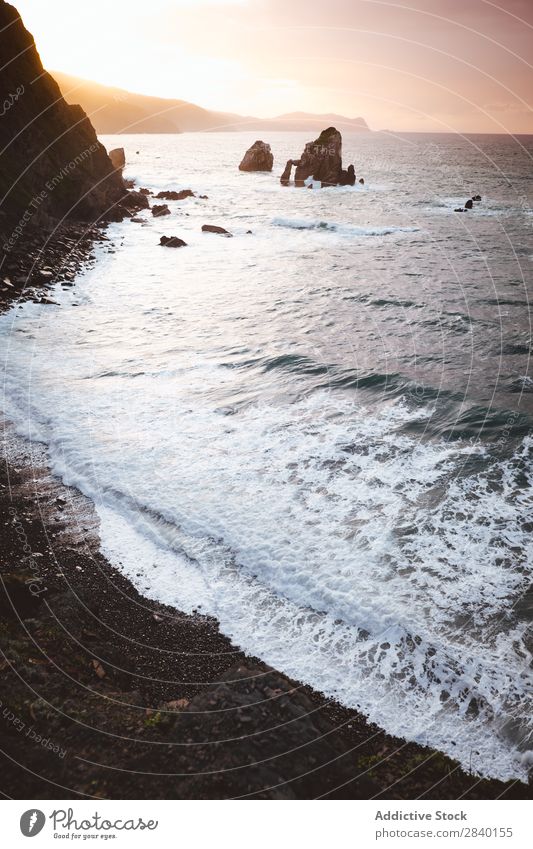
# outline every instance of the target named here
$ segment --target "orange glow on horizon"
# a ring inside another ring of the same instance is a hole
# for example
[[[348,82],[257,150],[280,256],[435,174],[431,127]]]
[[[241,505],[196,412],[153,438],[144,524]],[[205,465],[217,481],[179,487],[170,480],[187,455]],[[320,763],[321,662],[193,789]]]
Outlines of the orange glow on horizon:
[[[521,0],[508,0],[500,9],[485,0],[411,0],[406,6],[383,0],[291,0],[152,0],[149,4],[132,0],[97,0],[73,5],[72,0],[14,0],[28,29],[33,33],[45,67],[137,93],[183,99],[211,109],[268,118],[289,111],[336,112],[350,117],[363,116],[372,128],[396,130],[533,133],[533,112],[529,97],[533,87],[532,49],[533,33],[533,7]]]

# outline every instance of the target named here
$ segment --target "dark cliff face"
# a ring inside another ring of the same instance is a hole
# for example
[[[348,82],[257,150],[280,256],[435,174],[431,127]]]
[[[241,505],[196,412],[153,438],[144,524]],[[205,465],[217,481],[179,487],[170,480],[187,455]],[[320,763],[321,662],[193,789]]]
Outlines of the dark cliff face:
[[[115,172],[105,149],[98,141],[93,127],[81,107],[67,104],[53,78],[44,70],[32,36],[25,28],[16,8],[0,0],[0,232],[5,240],[15,227],[22,229],[50,225],[54,219],[72,218],[93,221],[100,219],[121,217],[120,204],[127,194],[120,173]]]

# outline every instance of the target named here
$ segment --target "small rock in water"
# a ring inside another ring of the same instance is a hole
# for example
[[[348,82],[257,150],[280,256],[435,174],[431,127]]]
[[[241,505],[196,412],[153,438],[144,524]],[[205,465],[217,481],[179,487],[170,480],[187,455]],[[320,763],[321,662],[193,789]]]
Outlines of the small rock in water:
[[[187,243],[181,239],[177,237],[172,237],[162,236],[160,240],[160,245],[165,247],[176,248],[187,246]]]
[[[473,201],[472,199],[468,199],[465,203],[465,210],[471,210],[473,207]]]
[[[165,203],[164,205],[154,205],[152,208],[152,215],[155,217],[160,217],[171,214],[168,207]]]
[[[477,194],[472,197],[472,200],[475,202],[481,202],[482,198],[481,195]]]
[[[346,170],[342,169],[340,177],[340,185],[346,186],[354,186],[356,181],[356,177],[355,170],[353,164],[350,164]]]
[[[190,197],[195,197],[195,193],[189,189],[177,191],[162,191],[157,194],[157,199],[172,200],[176,201],[183,200]]]
[[[223,235],[227,237],[232,237],[232,234],[223,228],[219,226],[213,225],[202,225],[202,232],[212,233],[217,234]]]
[[[364,178],[360,178],[358,182],[363,185],[365,184],[365,182]]]

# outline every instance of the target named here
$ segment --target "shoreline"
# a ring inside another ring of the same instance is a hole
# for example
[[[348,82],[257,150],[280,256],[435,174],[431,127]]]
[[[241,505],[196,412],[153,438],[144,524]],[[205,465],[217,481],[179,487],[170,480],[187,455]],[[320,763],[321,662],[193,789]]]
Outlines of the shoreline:
[[[46,230],[34,230],[24,235],[8,253],[4,252],[0,268],[0,314],[11,308],[30,300],[39,303],[55,303],[48,298],[50,288],[59,283],[65,287],[73,286],[77,276],[80,272],[89,268],[96,259],[93,250],[98,242],[109,242],[110,246],[115,245],[105,234],[107,222],[88,223],[67,220],[58,225],[50,232]]]
[[[239,651],[220,631],[216,619],[201,615],[188,615],[145,598],[100,554],[97,512],[90,500],[50,475],[45,446],[26,442],[4,421],[4,462],[0,478],[0,509],[2,520],[0,610],[2,695],[0,701],[0,748],[2,752],[2,792],[9,798],[220,798],[455,799],[532,798],[532,784],[504,783],[464,772],[457,763],[439,752],[390,736],[358,714]],[[47,303],[48,286],[64,278],[63,285],[72,285],[78,271],[90,262],[95,241],[110,241],[101,227],[68,223],[42,246],[35,238],[11,256],[13,285],[0,284],[0,311],[8,309],[16,298]],[[26,288],[21,282],[34,263],[36,268]],[[40,277],[37,266],[60,270]]]
[[[74,488],[66,487],[49,473],[44,445],[26,443],[4,422],[4,453],[9,458],[0,476],[0,509],[4,530],[0,558],[2,585],[0,600],[3,693],[0,708],[0,748],[3,754],[2,793],[11,798],[309,798],[458,799],[532,798],[531,787],[518,782],[501,783],[465,773],[455,762],[438,752],[390,736],[358,714],[271,669],[256,658],[247,657],[219,632],[217,620],[201,615],[187,615],[144,598],[99,552],[98,520],[92,503]]]

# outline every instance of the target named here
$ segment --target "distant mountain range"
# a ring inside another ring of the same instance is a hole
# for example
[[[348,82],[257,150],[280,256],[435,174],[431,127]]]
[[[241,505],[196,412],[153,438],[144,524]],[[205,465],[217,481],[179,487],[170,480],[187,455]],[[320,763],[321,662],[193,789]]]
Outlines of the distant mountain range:
[[[258,128],[263,128],[271,130],[302,131],[319,131],[329,126],[334,126],[342,132],[369,132],[370,128],[362,117],[350,118],[333,113],[321,114],[316,114],[301,112],[285,113],[273,119],[256,119]]]
[[[88,81],[59,72],[52,72],[67,102],[80,104],[89,117],[98,134],[139,133],[175,133],[201,131],[258,131],[262,130],[317,131],[334,124],[341,131],[369,132],[369,128],[363,118],[353,119],[334,114],[315,115],[303,112],[295,112],[268,119],[207,110],[186,101],[160,98],[138,94]]]

